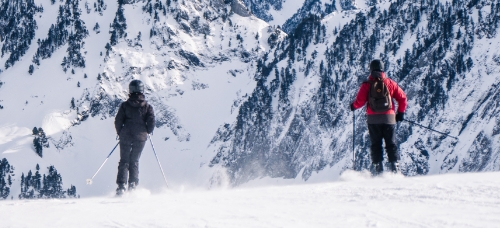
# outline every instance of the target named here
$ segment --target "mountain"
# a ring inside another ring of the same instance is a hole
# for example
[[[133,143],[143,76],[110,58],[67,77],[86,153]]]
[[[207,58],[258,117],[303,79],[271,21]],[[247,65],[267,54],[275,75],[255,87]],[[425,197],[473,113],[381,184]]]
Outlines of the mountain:
[[[12,173],[6,168],[2,178],[12,180],[10,195],[16,197],[23,188],[21,177],[29,172],[35,173],[34,167],[40,165],[40,175],[50,174],[45,167],[56,167],[66,190],[73,184],[81,195],[97,195],[114,190],[118,151],[113,154],[90,186],[85,186],[85,180],[94,174],[116,143],[113,122],[118,106],[127,99],[128,83],[133,79],[140,79],[145,83],[147,100],[155,109],[157,123],[153,138],[159,157],[172,184],[179,186],[183,184],[206,185],[213,169],[203,166],[212,158],[205,150],[219,125],[232,120],[239,103],[254,87],[254,64],[268,48],[286,35],[250,14],[242,2],[157,0],[139,1],[82,1],[72,0],[41,2],[29,0],[1,1],[0,42],[2,49],[0,81],[0,138],[0,159],[5,158],[9,167],[16,168]],[[149,144],[143,154],[141,172],[141,185],[157,188],[165,187],[157,164]]]
[[[279,26],[285,33],[292,33],[303,20],[313,15],[323,17],[333,12],[349,11],[359,9],[363,9],[369,6],[375,5],[378,1],[366,0],[303,0],[290,3],[285,0],[244,0],[243,2],[246,4],[253,15],[267,22],[272,25]]]
[[[322,0],[306,0],[300,9],[297,10],[297,12],[283,23],[282,28],[285,32],[289,33],[293,33],[299,24],[304,20],[314,15],[319,17],[323,17],[334,12],[350,11],[359,9],[363,9],[374,4],[372,1],[356,0],[358,1],[346,0],[338,0],[340,1],[332,0],[328,1]]]
[[[257,17],[267,22],[272,25],[281,26],[289,19],[301,9],[304,7],[305,0],[294,1],[286,0],[243,0],[244,4],[248,7],[251,13]]]
[[[241,106],[236,120],[221,126],[212,141],[212,147],[218,152],[209,165],[216,167],[225,167],[232,183],[236,185],[264,177],[308,180],[314,173],[329,172],[332,179],[353,166],[353,150],[355,150],[354,169],[359,170],[370,169],[370,146],[364,111],[357,111],[355,118],[356,123],[355,148],[352,148],[353,136],[353,114],[349,108],[361,84],[369,76],[368,67],[371,59],[383,59],[388,73],[407,93],[410,102],[405,118],[448,134],[458,136],[457,140],[406,122],[398,124],[398,139],[400,144],[402,173],[408,176],[454,172],[498,171],[500,115],[499,104],[500,84],[499,63],[496,51],[500,40],[498,34],[499,2],[453,0],[453,1],[426,0],[422,1],[388,1],[361,9],[332,13],[324,17],[313,15],[302,21],[292,33],[259,60],[255,77],[257,86]]]

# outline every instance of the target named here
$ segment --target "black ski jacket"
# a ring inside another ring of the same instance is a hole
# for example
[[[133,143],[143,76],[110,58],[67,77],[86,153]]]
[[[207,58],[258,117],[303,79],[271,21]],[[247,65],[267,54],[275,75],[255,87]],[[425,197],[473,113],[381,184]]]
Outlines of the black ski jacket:
[[[122,103],[115,118],[115,129],[121,140],[132,141],[147,141],[147,134],[151,134],[153,132],[155,124],[155,117],[153,107],[147,103],[143,94],[134,93],[130,95],[128,100]]]

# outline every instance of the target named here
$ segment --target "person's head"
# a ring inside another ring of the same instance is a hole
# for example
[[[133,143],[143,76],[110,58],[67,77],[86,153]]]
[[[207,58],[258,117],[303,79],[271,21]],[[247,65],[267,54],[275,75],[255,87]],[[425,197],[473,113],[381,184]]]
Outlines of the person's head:
[[[374,71],[383,72],[384,72],[384,65],[382,61],[378,59],[373,60],[370,64],[370,73]]]
[[[135,79],[137,80],[132,80],[129,85],[129,94],[135,94],[133,93],[143,94],[144,92],[144,85],[142,81]]]

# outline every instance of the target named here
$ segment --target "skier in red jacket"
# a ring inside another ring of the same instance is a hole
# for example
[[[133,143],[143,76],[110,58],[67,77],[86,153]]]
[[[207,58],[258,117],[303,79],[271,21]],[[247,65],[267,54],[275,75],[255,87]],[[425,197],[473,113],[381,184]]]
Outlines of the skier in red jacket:
[[[407,98],[405,93],[397,83],[385,75],[383,62],[379,60],[373,60],[370,64],[370,75],[368,81],[362,84],[356,99],[350,106],[351,111],[361,108],[368,103],[367,108],[367,121],[369,133],[371,141],[371,159],[376,175],[383,173],[383,155],[382,140],[385,140],[386,151],[390,164],[390,168],[392,172],[397,173],[399,168],[398,160],[399,156],[395,133],[396,123],[404,120],[404,116],[407,106]],[[398,104],[397,112],[393,101],[396,100]],[[377,98],[377,92],[380,93]],[[384,96],[384,90],[386,91]]]

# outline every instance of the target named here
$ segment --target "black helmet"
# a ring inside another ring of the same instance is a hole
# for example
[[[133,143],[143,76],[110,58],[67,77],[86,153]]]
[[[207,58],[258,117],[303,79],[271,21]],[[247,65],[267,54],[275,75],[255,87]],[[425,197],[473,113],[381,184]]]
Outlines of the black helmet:
[[[378,71],[384,71],[384,65],[382,61],[378,59],[373,60],[370,64],[370,72],[377,70]]]
[[[130,94],[135,93],[144,93],[144,85],[142,81],[138,80],[134,80],[130,82],[129,87],[129,92]]]

